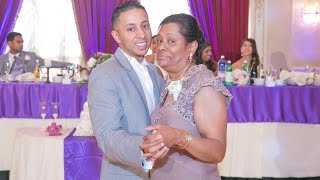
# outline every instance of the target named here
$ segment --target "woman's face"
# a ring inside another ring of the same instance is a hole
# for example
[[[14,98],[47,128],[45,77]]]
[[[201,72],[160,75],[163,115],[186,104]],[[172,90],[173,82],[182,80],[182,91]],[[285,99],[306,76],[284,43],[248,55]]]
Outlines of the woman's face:
[[[170,73],[175,73],[179,72],[184,68],[190,63],[188,58],[190,53],[194,54],[194,48],[192,48],[191,43],[187,43],[183,35],[179,32],[180,28],[180,26],[176,23],[169,23],[160,27],[159,33],[158,36],[158,44],[157,59],[159,66],[165,70]]]
[[[241,52],[243,56],[251,56],[253,51],[252,45],[249,41],[245,41],[242,45],[241,48]]]
[[[156,53],[157,53],[157,37],[153,37],[152,39],[150,48],[153,54]]]
[[[206,62],[210,60],[212,56],[212,47],[211,46],[207,46],[207,48],[206,46],[202,52],[201,57],[202,62]]]

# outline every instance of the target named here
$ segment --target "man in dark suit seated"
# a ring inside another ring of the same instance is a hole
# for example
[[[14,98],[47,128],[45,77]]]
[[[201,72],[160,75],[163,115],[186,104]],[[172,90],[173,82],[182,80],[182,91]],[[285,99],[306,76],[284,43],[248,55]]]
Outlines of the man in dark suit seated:
[[[38,65],[40,66],[44,66],[45,64],[44,59],[36,55],[35,53],[31,52],[22,51],[23,47],[23,41],[22,34],[17,32],[12,32],[8,34],[7,38],[7,42],[10,49],[10,51],[6,54],[1,55],[0,58],[0,76],[5,75],[6,70],[7,66],[6,64],[9,63],[10,67],[9,73],[15,76],[28,72],[34,72],[34,70],[37,64],[37,59],[38,61]],[[51,67],[60,68],[72,65],[71,63],[54,61],[51,61]]]

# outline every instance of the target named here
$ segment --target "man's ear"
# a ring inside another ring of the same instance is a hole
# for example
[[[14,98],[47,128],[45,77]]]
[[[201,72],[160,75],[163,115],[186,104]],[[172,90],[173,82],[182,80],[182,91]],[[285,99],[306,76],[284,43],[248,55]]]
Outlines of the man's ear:
[[[119,34],[116,30],[112,30],[111,34],[115,41],[119,44],[121,44],[121,40],[119,36]]]
[[[12,41],[8,41],[8,45],[11,49],[12,43]]]

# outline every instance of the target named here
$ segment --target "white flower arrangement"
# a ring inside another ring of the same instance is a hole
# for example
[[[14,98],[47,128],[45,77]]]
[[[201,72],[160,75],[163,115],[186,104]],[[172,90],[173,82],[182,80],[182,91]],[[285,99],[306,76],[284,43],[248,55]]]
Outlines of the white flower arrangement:
[[[24,61],[30,61],[31,59],[32,58],[28,55],[25,55],[24,59],[26,60]]]
[[[92,56],[87,62],[86,64],[86,68],[90,71],[93,68],[105,61],[112,57],[112,55],[107,53],[98,52]]]
[[[181,91],[183,86],[187,80],[186,78],[182,78],[182,79],[174,81],[170,81],[170,82],[167,88],[170,96],[171,95],[172,95],[174,99],[175,102],[177,100],[179,95]]]
[[[76,136],[93,136],[93,132],[90,118],[89,111],[88,103],[86,101],[83,106],[83,111],[82,111],[80,116],[80,120],[76,127],[76,130],[73,135]]]
[[[247,72],[243,70],[239,69],[235,69],[233,72],[233,82],[239,85],[247,85],[250,78],[250,74]]]

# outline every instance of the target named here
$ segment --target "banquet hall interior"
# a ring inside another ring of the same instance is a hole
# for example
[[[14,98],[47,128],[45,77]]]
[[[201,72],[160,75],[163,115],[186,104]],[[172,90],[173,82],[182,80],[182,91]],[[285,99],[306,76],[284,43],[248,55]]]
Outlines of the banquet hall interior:
[[[240,81],[244,71],[239,71],[240,75],[233,74],[234,86],[226,86],[234,97],[228,108],[227,145],[225,157],[218,165],[220,176],[226,180],[261,179],[320,179],[320,138],[320,100],[320,0],[139,0],[146,9],[151,26],[152,35],[156,35],[161,21],[170,14],[185,13],[195,17],[212,49],[212,60],[220,67],[220,60],[222,55],[233,63],[242,57],[241,47],[244,40],[249,37],[255,40],[260,62],[257,76],[243,84]],[[0,148],[0,180],[99,180],[102,159],[103,155],[93,135],[87,101],[88,87],[88,78],[92,69],[112,56],[118,46],[111,35],[111,16],[114,8],[128,0],[0,0]],[[33,70],[12,78],[8,70],[10,63],[2,63],[2,57],[7,57],[10,49],[7,37],[10,32],[21,33],[23,40],[23,51],[32,52],[32,55],[25,55],[23,61],[33,61],[33,55],[37,56]],[[54,67],[54,62],[66,63],[65,67]],[[150,49],[147,54],[152,54]]]

